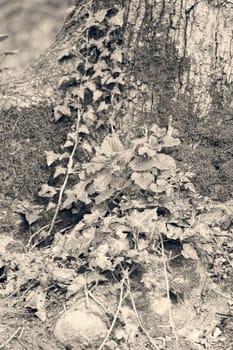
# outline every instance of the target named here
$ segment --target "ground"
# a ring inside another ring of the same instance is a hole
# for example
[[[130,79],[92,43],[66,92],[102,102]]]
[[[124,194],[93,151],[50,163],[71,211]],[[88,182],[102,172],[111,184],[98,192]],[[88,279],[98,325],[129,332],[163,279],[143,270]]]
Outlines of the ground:
[[[198,148],[183,144],[172,150],[179,166],[189,168],[190,164],[196,163],[195,169],[206,167],[206,158],[209,166],[203,178],[203,172],[195,173],[194,180],[198,195],[193,202],[187,197],[182,201],[150,208],[136,198],[127,199],[120,208],[114,202],[112,215],[108,215],[101,221],[85,207],[81,218],[74,215],[77,208],[72,208],[72,217],[65,220],[59,228],[59,232],[53,241],[46,241],[45,230],[38,220],[43,202],[31,207],[30,201],[15,200],[7,202],[6,198],[1,198],[1,214],[4,218],[1,228],[0,267],[0,320],[0,348],[8,350],[31,349],[53,350],[58,349],[72,349],[72,344],[61,345],[54,337],[54,328],[57,321],[67,310],[84,298],[85,302],[98,305],[105,310],[101,316],[109,328],[114,326],[106,342],[106,349],[137,350],[141,349],[224,350],[233,348],[233,305],[232,284],[233,280],[232,223],[233,202],[229,200],[232,187],[230,150],[231,144],[231,127],[207,128],[200,124],[192,129],[186,115],[182,120],[173,120],[182,140],[189,139],[189,144],[201,143]],[[0,32],[11,31],[13,40],[9,42],[7,49],[20,49],[22,54],[14,56],[9,64],[23,68],[49,45],[58,29],[58,24],[63,14],[64,2],[54,15],[55,2],[35,2],[35,8],[26,0],[24,10],[11,27],[3,22]],[[32,189],[45,180],[47,168],[43,169],[44,178],[36,179],[36,169],[42,160],[37,158],[34,164],[27,164],[26,173],[31,171]],[[80,225],[81,235],[77,238],[75,230],[69,231],[69,226]],[[100,349],[104,339],[98,339],[97,343],[85,347]],[[151,232],[151,226],[159,224],[160,235]],[[136,236],[131,235],[136,223],[141,227]],[[27,11],[30,15],[28,27],[23,24]],[[213,201],[207,197],[198,197],[204,193],[219,201]],[[123,305],[114,323],[119,303]],[[44,39],[42,48],[38,43],[42,35]],[[25,41],[25,30],[32,35]],[[86,348],[74,344],[73,350]],[[56,151],[50,143],[43,146]],[[161,116],[160,126],[165,122]],[[116,239],[119,243],[114,250]],[[208,190],[204,189],[208,181]],[[20,152],[17,148],[12,151]],[[109,236],[103,234],[111,232]]]

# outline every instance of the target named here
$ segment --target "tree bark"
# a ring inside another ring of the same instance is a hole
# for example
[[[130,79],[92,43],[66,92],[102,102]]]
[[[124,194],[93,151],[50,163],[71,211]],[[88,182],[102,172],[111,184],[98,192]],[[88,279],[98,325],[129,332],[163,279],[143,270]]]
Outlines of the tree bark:
[[[171,119],[178,130],[183,144],[173,152],[179,165],[187,169],[191,167],[196,176],[194,181],[198,191],[213,198],[223,200],[228,199],[233,189],[231,175],[232,163],[232,138],[233,134],[232,117],[232,33],[233,5],[232,1],[184,0],[153,0],[137,1],[103,0],[95,4],[91,1],[76,1],[76,5],[70,11],[60,32],[48,51],[28,68],[20,79],[1,87],[2,95],[0,99],[1,118],[0,125],[1,151],[0,155],[2,183],[0,192],[13,197],[25,197],[36,193],[41,184],[48,180],[49,172],[46,166],[44,151],[58,151],[73,121],[73,111],[70,117],[65,116],[54,123],[53,111],[58,106],[67,105],[76,98],[74,92],[79,86],[78,80],[82,74],[81,65],[89,60],[89,66],[105,61],[106,69],[112,69],[112,62],[101,58],[100,52],[85,52],[86,42],[91,40],[94,47],[110,33],[109,22],[114,24],[111,44],[107,49],[109,54],[120,52],[123,58],[115,56],[122,75],[122,82],[118,87],[121,101],[114,120],[108,120],[105,115],[114,113],[114,104],[109,103],[108,110],[103,112],[103,118],[98,113],[98,119],[92,127],[93,138],[98,142],[112,127],[121,131],[122,139],[142,134],[141,126],[149,128],[155,122],[166,127]],[[100,20],[100,10],[115,9],[124,17],[119,17],[119,27],[114,19],[114,11],[108,13],[108,25],[105,18],[97,27],[101,27],[102,33],[93,28],[93,33],[87,32],[87,24]],[[87,96],[84,108],[97,102]],[[94,79],[91,74],[87,78],[90,84]],[[96,127],[96,123],[106,124],[103,128]],[[101,92],[106,88],[102,85]]]

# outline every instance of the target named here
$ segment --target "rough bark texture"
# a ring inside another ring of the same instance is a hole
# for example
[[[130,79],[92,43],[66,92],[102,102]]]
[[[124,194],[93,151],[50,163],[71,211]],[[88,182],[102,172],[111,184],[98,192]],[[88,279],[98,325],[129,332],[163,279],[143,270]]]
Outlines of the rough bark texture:
[[[135,129],[145,120],[151,121],[156,120],[166,125],[170,116],[172,116],[175,126],[179,129],[183,144],[176,155],[178,160],[193,165],[193,169],[196,174],[196,187],[203,194],[210,195],[214,198],[223,200],[230,197],[233,189],[231,180],[232,156],[232,73],[231,69],[232,61],[232,34],[233,6],[232,2],[202,1],[151,1],[145,3],[141,1],[139,9],[141,18],[140,36],[137,41],[137,49],[135,53],[132,76],[132,80],[141,86],[141,94],[135,96],[132,102],[132,107],[135,111]]]
[[[232,161],[232,138],[233,134],[232,115],[232,38],[233,4],[229,1],[152,0],[140,1],[132,0],[124,2],[124,24],[123,28],[124,46],[124,69],[126,76],[126,81],[123,94],[124,98],[124,109],[128,113],[122,113],[123,117],[117,125],[121,128],[123,135],[140,134],[140,127],[145,124],[149,127],[154,121],[166,126],[171,116],[175,126],[179,131],[183,144],[173,153],[185,168],[191,167],[196,175],[195,185],[201,193],[222,200],[229,198],[233,188],[231,176]],[[69,93],[72,79],[81,55],[79,48],[82,42],[82,28],[88,17],[88,8],[92,8],[94,12],[98,9],[121,5],[121,1],[104,0],[95,5],[79,0],[68,16],[55,42],[44,55],[25,71],[21,79],[1,88],[2,96],[0,100],[1,116],[0,126],[1,152],[1,191],[14,197],[20,195],[25,196],[30,193],[35,193],[37,189],[48,177],[44,154],[45,149],[57,151],[70,125],[70,119],[64,119],[58,123],[51,121],[53,107],[62,104]],[[67,78],[67,83],[59,83],[63,77]]]

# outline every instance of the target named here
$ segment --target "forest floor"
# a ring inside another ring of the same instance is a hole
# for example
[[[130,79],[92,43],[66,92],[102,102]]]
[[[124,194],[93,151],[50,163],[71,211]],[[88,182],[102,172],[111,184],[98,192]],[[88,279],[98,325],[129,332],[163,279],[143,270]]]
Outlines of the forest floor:
[[[222,188],[224,195],[220,199],[214,201],[207,197],[197,196],[194,208],[188,199],[162,207],[158,206],[151,208],[142,201],[132,200],[102,219],[87,211],[81,220],[75,222],[83,233],[78,240],[68,218],[52,241],[46,241],[46,227],[37,226],[40,215],[41,205],[32,206],[30,202],[14,201],[14,211],[12,215],[12,203],[4,198],[0,199],[1,214],[8,226],[0,225],[0,349],[11,350],[53,350],[57,349],[76,350],[86,349],[127,350],[165,349],[170,350],[224,350],[233,349],[233,245],[232,241],[233,225],[233,202]],[[0,33],[11,32],[12,41],[6,42],[5,50],[20,49],[20,54],[13,56],[8,62],[11,69],[17,65],[17,70],[23,68],[47,48],[53,39],[64,12],[64,3],[54,12],[57,2],[37,1],[37,7],[30,6],[27,0],[20,16],[17,9],[13,27],[9,22],[1,22]],[[83,328],[77,327],[75,316],[71,312],[77,310],[83,317]],[[128,228],[135,228],[136,224],[139,228],[137,237],[131,237]],[[67,323],[68,331],[61,319],[70,312]],[[154,233],[150,230],[155,224],[160,235]],[[199,176],[195,185],[203,189],[204,183],[198,184]],[[24,16],[28,10],[30,20],[25,20]],[[225,182],[231,187],[231,179],[225,178]],[[112,233],[103,239],[102,232]],[[185,155],[178,163],[186,161]],[[105,272],[99,273],[98,266]],[[127,217],[121,214],[125,210]],[[38,244],[39,240],[47,242]],[[110,258],[107,251],[111,251]],[[125,258],[121,260],[123,253]]]

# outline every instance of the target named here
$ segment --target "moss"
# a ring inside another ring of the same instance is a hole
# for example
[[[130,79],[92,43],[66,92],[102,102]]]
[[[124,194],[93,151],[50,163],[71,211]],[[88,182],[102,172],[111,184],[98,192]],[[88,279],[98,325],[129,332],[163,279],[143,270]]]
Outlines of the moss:
[[[66,136],[66,132],[69,127],[70,122],[66,120],[57,123],[51,122],[52,111],[50,106],[41,106],[34,109],[32,108],[19,111],[13,109],[6,112],[2,112],[0,124],[0,169],[1,175],[0,192],[8,196],[15,198],[24,198],[35,194],[42,183],[47,182],[50,174],[49,170],[46,164],[45,151],[51,150],[59,152],[59,147]]]

